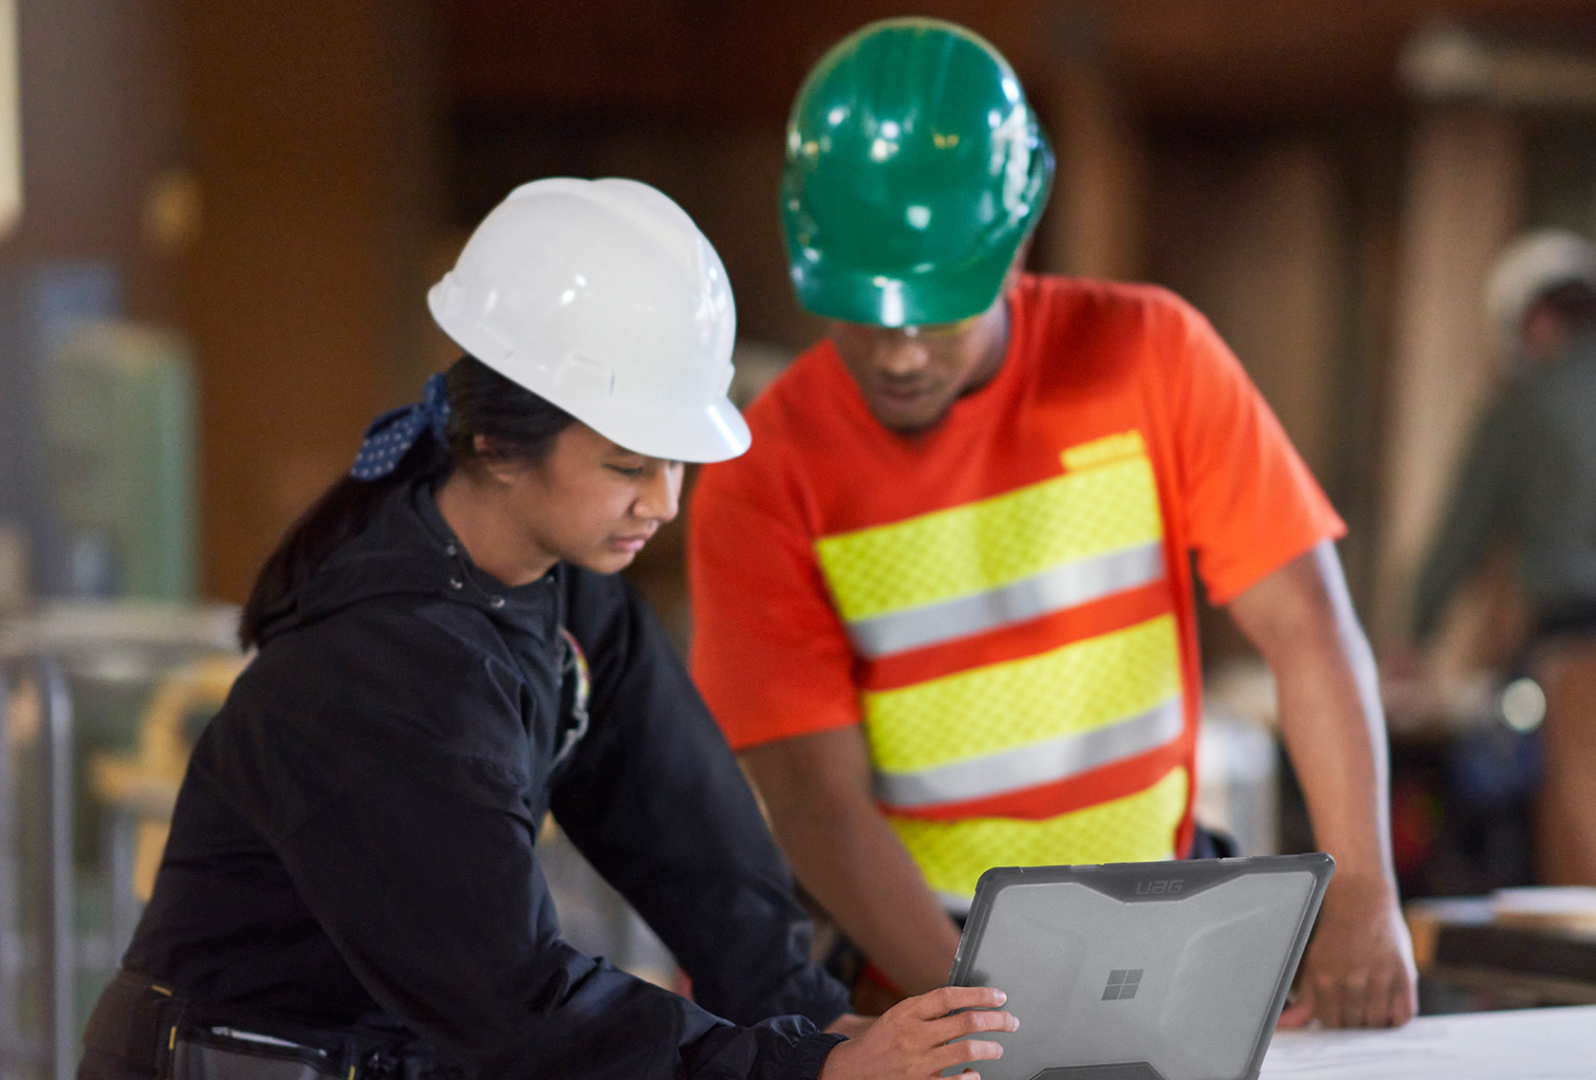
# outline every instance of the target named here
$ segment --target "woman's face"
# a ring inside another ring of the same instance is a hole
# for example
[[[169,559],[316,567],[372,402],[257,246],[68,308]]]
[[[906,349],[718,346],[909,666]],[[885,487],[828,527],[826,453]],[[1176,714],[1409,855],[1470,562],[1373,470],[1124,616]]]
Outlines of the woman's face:
[[[577,421],[560,432],[548,457],[536,465],[499,465],[494,470],[510,488],[508,504],[516,531],[541,554],[602,573],[614,573],[628,566],[657,529],[677,516],[684,469],[682,463],[647,457],[628,451]]]

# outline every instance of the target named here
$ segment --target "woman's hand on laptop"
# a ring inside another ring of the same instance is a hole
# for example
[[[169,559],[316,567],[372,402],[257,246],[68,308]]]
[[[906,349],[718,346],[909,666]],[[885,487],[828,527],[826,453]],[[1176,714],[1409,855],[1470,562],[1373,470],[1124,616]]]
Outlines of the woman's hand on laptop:
[[[849,1039],[857,1039],[862,1037],[874,1024],[880,1018],[876,1016],[864,1016],[851,1013],[841,1015],[824,1030],[829,1034],[840,1034]]]
[[[996,1059],[1002,1055],[1002,1045],[990,1040],[971,1039],[961,1042],[952,1041],[985,1032],[1012,1032],[1018,1029],[1018,1018],[997,1008],[1007,999],[1003,991],[986,987],[945,987],[902,1001],[866,1027],[862,1034],[832,1048],[822,1067],[819,1080],[926,1080],[940,1076],[944,1069],[962,1063]],[[964,1077],[979,1075],[966,1068]]]

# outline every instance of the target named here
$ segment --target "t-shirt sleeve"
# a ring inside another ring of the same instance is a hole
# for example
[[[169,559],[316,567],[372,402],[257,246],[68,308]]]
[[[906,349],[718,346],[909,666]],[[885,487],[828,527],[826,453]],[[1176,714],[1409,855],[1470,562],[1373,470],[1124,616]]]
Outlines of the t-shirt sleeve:
[[[853,675],[854,654],[829,598],[802,514],[803,496],[795,477],[783,474],[781,435],[760,432],[750,453],[731,462],[705,467],[693,496],[689,516],[688,568],[694,625],[690,670],[704,698],[734,749],[859,723],[860,715]]]
[[[1167,382],[1187,538],[1197,557],[1197,568],[1212,601],[1221,605],[1324,540],[1341,538],[1346,527],[1236,357],[1203,316],[1180,302],[1177,341]]]

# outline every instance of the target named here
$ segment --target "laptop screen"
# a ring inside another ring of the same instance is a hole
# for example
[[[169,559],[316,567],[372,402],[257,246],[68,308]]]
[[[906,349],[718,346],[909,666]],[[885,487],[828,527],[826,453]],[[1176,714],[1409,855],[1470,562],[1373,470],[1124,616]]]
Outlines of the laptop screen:
[[[1018,1033],[992,1036],[1006,1047],[1003,1059],[978,1066],[984,1080],[1030,1080],[1053,1069],[1074,1080],[1152,1078],[1167,1080],[1238,1080],[1256,1074],[1333,865],[1322,855],[992,871],[981,882],[950,981],[957,985],[994,985],[1007,993],[1006,1009],[1021,1019]]]

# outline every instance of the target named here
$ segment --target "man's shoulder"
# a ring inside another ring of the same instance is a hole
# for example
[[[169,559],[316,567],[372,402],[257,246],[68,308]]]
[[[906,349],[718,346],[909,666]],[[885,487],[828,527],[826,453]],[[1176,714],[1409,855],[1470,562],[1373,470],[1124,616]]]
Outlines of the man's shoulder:
[[[1025,275],[1013,296],[1014,309],[1026,343],[1021,357],[1049,390],[1071,396],[1086,389],[1146,381],[1165,383],[1217,339],[1208,323],[1190,303],[1168,289],[1157,285],[1049,275]]]
[[[1562,398],[1571,396],[1583,403],[1590,402],[1596,395],[1596,334],[1586,334],[1576,339],[1554,360],[1539,366],[1519,382],[1538,395]]]
[[[1201,320],[1202,316],[1190,303],[1169,289],[1156,284],[1044,274],[1025,274],[1014,294],[1024,314],[1045,324],[1067,323],[1078,327],[1087,325],[1119,327],[1127,331],[1156,332],[1180,327],[1189,320]]]

